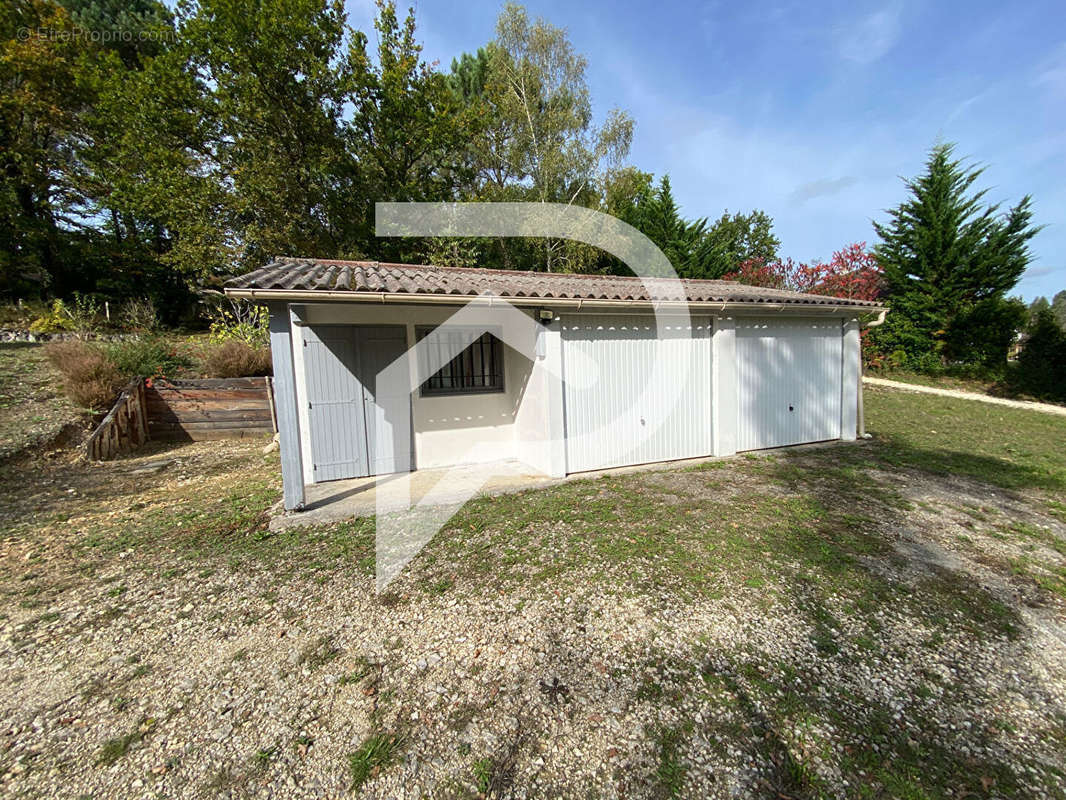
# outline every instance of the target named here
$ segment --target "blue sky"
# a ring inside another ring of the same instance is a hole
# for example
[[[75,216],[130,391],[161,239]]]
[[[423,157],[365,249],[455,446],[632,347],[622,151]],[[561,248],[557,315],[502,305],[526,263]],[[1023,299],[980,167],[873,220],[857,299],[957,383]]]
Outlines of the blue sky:
[[[1028,299],[1066,289],[1066,8],[1058,3],[907,2],[681,3],[528,1],[528,11],[568,30],[572,43],[588,58],[588,79],[599,118],[612,107],[627,109],[637,122],[630,162],[657,175],[668,173],[685,215],[715,217],[724,210],[765,209],[774,219],[782,254],[801,260],[824,258],[850,241],[874,241],[871,222],[905,197],[900,177],[919,173],[929,147],[939,138],[958,143],[958,152],[988,167],[982,180],[991,200],[1012,204],[1026,193],[1033,194],[1037,222],[1048,227],[1033,240],[1034,261],[1016,291]],[[452,57],[491,39],[501,2],[423,0],[414,6],[426,58],[447,67]],[[350,23],[370,33],[374,10],[369,0],[349,0]]]

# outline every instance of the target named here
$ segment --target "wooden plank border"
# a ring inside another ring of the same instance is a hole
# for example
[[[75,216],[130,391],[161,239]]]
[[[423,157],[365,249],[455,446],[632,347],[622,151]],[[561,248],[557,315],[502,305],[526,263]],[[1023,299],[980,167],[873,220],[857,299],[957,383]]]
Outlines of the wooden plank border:
[[[85,452],[88,459],[96,461],[108,460],[121,453],[128,452],[144,444],[149,439],[144,379],[137,378],[124,388],[113,406],[90,436],[85,445]]]
[[[250,436],[268,436],[276,430],[269,377],[189,380],[156,379],[146,391],[149,428],[152,438],[189,441],[224,438],[242,438]]]

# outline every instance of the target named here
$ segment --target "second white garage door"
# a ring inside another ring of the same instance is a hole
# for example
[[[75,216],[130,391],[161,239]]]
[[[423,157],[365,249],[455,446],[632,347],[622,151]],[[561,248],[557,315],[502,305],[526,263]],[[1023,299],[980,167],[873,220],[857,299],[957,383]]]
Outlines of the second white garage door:
[[[737,451],[743,451],[836,439],[841,435],[842,326],[840,320],[738,320],[736,327],[736,354],[738,387],[738,416]]]
[[[709,455],[711,451],[711,355],[709,318],[667,321],[658,337],[655,316],[586,315],[563,317],[562,326],[567,473]],[[656,419],[662,419],[662,425],[654,429]]]

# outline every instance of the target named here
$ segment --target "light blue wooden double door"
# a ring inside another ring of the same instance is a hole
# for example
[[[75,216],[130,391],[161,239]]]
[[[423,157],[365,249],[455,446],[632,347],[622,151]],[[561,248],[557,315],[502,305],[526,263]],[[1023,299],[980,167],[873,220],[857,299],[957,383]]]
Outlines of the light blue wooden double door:
[[[392,473],[411,469],[411,447],[410,395],[406,392],[387,397],[376,385],[378,373],[407,351],[406,329],[402,326],[311,326],[304,329],[303,339],[309,426],[314,482]]]

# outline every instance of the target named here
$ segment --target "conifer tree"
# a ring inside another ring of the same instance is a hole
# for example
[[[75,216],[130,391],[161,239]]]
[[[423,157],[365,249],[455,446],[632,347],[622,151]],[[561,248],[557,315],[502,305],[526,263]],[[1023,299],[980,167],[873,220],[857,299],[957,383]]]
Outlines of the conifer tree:
[[[973,190],[984,168],[967,166],[953,156],[953,144],[938,144],[932,148],[922,176],[906,181],[909,199],[889,212],[889,222],[873,224],[881,241],[874,250],[884,270],[886,297],[892,310],[884,327],[875,333],[880,346],[898,362],[913,367],[936,366],[944,362],[1005,364],[1007,334],[999,328],[1021,324],[1022,318],[1006,299],[1006,293],[1015,286],[1031,259],[1028,242],[1041,228],[1032,225],[1031,197],[1027,196],[1004,213],[997,204],[984,205],[985,190]]]

